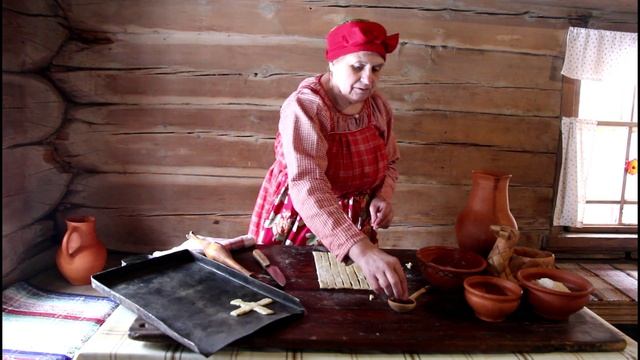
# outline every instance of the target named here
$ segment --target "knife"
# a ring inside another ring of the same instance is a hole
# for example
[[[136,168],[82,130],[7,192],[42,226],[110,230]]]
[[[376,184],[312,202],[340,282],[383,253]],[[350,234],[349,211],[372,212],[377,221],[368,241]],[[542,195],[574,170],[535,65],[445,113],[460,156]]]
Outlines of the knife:
[[[286,279],[284,275],[278,267],[274,265],[272,265],[264,253],[258,249],[255,249],[252,253],[254,257],[260,264],[270,275],[282,288],[286,283]]]

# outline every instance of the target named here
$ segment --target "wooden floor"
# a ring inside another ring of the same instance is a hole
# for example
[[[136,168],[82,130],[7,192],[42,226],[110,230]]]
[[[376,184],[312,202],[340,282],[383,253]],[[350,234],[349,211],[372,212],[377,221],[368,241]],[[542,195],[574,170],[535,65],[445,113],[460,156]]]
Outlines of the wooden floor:
[[[612,324],[637,324],[637,304],[638,292],[637,283],[638,269],[637,262],[622,260],[618,261],[606,260],[558,260],[556,264],[558,268],[569,270],[578,273],[587,279],[594,285],[595,289],[590,302],[587,307]]]

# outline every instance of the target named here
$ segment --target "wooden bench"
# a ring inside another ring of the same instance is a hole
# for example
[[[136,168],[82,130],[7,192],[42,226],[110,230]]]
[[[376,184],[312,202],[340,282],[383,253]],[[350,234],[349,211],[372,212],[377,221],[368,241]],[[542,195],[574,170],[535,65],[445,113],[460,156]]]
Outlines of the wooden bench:
[[[555,262],[557,267],[575,272],[589,280],[593,285],[595,289],[590,303],[586,306],[611,324],[637,325],[637,300],[638,294],[637,281],[638,269],[636,260],[586,259],[559,259]]]

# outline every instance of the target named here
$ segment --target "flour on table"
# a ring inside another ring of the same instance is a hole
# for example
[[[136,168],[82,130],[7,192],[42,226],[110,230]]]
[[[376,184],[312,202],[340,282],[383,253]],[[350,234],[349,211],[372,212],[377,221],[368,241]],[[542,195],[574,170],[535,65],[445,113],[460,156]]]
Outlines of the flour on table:
[[[321,289],[371,289],[360,267],[356,263],[347,266],[343,263],[339,262],[333,254],[326,252],[312,251],[319,283]]]

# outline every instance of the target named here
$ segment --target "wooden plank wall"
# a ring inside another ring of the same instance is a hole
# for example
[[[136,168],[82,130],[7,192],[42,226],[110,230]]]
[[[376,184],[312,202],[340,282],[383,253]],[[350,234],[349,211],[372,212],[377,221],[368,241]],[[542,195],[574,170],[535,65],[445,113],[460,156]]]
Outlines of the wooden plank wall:
[[[273,159],[273,142],[281,103],[303,78],[325,71],[324,37],[330,28],[348,18],[365,18],[382,22],[390,32],[401,33],[401,46],[388,58],[380,88],[395,109],[397,134],[402,158],[399,167],[401,176],[394,202],[396,216],[392,227],[380,234],[383,247],[416,248],[431,244],[455,244],[453,225],[466,200],[473,168],[511,173],[510,206],[523,234],[521,244],[538,247],[541,235],[549,233],[558,146],[562,83],[561,76],[566,31],[570,24],[637,32],[637,5],[621,0],[604,5],[588,0],[557,1],[493,0],[467,1],[372,0],[368,1],[176,1],[170,0],[114,1],[58,0],[69,35],[50,62],[46,75],[67,101],[64,122],[51,139],[58,161],[73,177],[55,213],[59,232],[64,232],[63,217],[73,214],[95,214],[100,238],[113,250],[145,252],[179,245],[189,230],[222,238],[244,234],[262,178]]]

